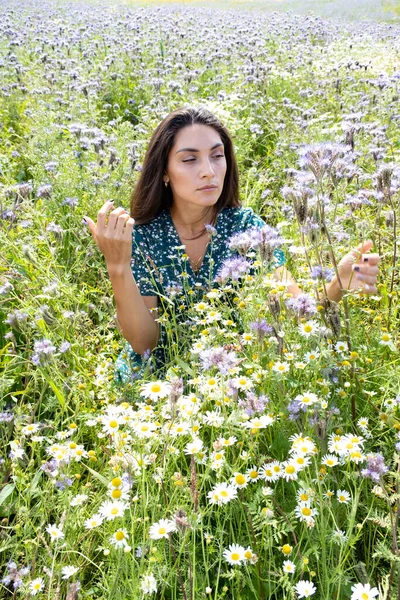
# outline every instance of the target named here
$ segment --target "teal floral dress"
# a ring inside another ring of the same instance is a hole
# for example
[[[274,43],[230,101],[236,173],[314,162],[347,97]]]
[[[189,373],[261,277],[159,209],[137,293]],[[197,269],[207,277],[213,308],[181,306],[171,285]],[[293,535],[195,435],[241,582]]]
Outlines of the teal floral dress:
[[[195,272],[191,269],[190,261],[184,257],[184,247],[174,226],[169,208],[163,209],[149,224],[133,226],[131,269],[142,296],[158,296],[159,304],[167,307],[172,305],[180,310],[175,310],[175,319],[185,322],[185,312],[181,306],[191,305],[202,300],[204,293],[219,286],[215,279],[225,259],[238,256],[238,252],[228,249],[227,240],[233,235],[253,227],[263,227],[267,224],[249,207],[232,208],[228,206],[219,213],[214,231],[199,270]],[[113,381],[117,384],[126,384],[142,377],[149,361],[153,368],[162,370],[165,361],[168,342],[165,328],[160,322],[160,335],[158,347],[142,356],[134,351],[128,342],[116,360]],[[286,262],[283,250],[274,249],[274,267],[277,268]]]

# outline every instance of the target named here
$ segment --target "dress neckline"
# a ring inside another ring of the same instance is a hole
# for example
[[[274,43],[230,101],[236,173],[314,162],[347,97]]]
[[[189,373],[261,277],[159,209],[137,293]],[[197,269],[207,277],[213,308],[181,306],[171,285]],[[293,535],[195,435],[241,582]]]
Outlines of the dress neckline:
[[[187,271],[189,268],[193,279],[197,279],[205,267],[210,255],[211,243],[211,237],[208,243],[201,263],[197,271],[194,271],[191,264],[189,258],[187,261]],[[186,245],[182,242],[176,229],[170,212],[170,208],[166,208],[165,212],[167,220],[172,230],[172,232],[179,246]],[[216,230],[217,228],[219,218],[222,211],[218,214],[215,226]]]

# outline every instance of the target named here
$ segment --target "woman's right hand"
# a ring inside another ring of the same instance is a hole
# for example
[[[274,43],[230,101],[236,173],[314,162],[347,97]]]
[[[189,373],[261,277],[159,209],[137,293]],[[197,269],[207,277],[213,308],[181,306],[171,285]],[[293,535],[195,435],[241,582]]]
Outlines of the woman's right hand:
[[[132,234],[133,226],[135,222],[123,208],[119,207],[113,210],[109,215],[107,225],[106,218],[108,213],[113,207],[112,201],[107,201],[101,208],[98,213],[96,225],[88,216],[84,217],[88,225],[91,235],[105,258],[108,270],[121,270],[130,264],[132,252]]]

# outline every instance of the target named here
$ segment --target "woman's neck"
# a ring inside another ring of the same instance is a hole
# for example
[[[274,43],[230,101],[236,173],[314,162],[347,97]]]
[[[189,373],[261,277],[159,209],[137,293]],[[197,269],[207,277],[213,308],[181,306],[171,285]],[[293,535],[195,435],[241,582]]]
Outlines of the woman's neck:
[[[206,207],[198,206],[188,207],[183,210],[173,204],[170,208],[170,214],[175,226],[176,226],[181,230],[191,235],[195,235],[204,229],[205,224],[209,223],[210,215],[210,207]]]

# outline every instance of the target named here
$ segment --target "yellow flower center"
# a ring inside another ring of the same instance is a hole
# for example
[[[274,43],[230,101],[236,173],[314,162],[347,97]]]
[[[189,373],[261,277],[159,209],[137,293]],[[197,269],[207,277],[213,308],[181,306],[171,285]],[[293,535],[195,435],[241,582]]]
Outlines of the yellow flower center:
[[[121,531],[117,531],[119,532],[116,532],[115,537],[116,540],[119,541],[123,540],[125,538],[125,534]]]
[[[237,474],[235,478],[236,482],[238,485],[242,485],[246,483],[246,479],[245,478],[242,474]]]
[[[310,516],[311,514],[311,509],[307,507],[303,507],[302,510],[302,514],[305,516]]]
[[[121,490],[117,489],[114,489],[112,492],[111,497],[114,499],[119,499],[122,495],[122,494]]]
[[[159,528],[159,533],[160,535],[164,535],[166,532],[166,528],[162,527]]]
[[[121,486],[122,482],[122,479],[118,477],[115,477],[111,482],[111,483],[113,487],[117,487]]]
[[[161,386],[158,384],[156,383],[151,386],[151,392],[156,393],[161,391]]]
[[[118,422],[115,420],[111,420],[109,424],[111,428],[114,428],[118,427]]]
[[[238,561],[240,559],[240,555],[237,553],[232,553],[231,558],[234,561]]]

